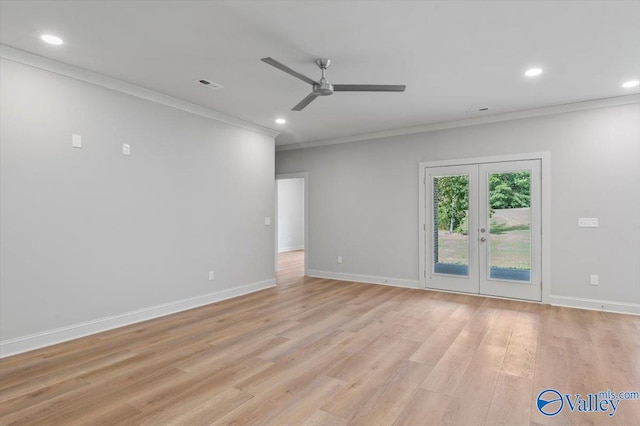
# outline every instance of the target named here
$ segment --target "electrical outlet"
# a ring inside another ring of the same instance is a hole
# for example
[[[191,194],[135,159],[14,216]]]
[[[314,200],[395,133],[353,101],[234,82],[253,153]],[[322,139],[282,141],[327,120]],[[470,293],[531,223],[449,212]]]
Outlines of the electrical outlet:
[[[596,286],[599,285],[599,279],[598,275],[590,275],[590,285]]]
[[[129,144],[123,144],[122,147],[122,151],[123,155],[129,156],[131,155],[131,151],[130,146]]]
[[[214,271],[209,271],[209,280],[212,281],[214,280],[215,276],[215,275]]]
[[[343,258],[342,256],[338,256],[338,258],[337,259],[339,264],[342,264],[343,262]]]

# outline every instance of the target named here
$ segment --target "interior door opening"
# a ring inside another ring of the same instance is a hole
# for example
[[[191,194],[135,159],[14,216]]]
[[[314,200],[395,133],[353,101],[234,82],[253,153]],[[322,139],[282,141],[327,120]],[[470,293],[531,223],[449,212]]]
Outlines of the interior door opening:
[[[276,207],[277,211],[275,225],[275,271],[286,270],[287,274],[301,275],[307,275],[308,265],[308,222],[307,199],[307,183],[308,177],[306,173],[276,175]]]

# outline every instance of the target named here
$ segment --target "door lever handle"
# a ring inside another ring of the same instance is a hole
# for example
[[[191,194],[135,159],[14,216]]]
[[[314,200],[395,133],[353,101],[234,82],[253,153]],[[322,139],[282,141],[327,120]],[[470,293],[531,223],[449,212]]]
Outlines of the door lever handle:
[[[486,240],[486,238],[485,237],[481,237],[480,240],[481,242],[485,242]]]

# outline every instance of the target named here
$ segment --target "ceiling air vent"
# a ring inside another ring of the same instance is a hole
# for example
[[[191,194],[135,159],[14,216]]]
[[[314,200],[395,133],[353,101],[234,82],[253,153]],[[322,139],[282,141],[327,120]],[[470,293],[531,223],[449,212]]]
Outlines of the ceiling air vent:
[[[198,82],[197,83],[213,90],[217,90],[223,88],[223,86],[212,81],[208,79],[199,79],[194,81]]]
[[[468,113],[483,113],[489,111],[489,107],[475,107],[477,108],[473,108],[466,111]]]

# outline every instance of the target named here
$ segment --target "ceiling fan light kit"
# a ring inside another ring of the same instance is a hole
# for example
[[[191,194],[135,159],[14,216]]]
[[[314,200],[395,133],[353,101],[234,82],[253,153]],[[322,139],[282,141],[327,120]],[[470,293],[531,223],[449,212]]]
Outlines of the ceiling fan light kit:
[[[326,69],[330,66],[332,60],[325,58],[318,58],[315,62],[321,70],[322,74],[320,80],[316,81],[302,74],[295,71],[283,64],[270,57],[261,58],[262,61],[291,75],[311,85],[313,91],[291,109],[294,111],[300,111],[308,105],[319,96],[328,96],[338,91],[347,92],[405,92],[406,85],[380,85],[358,84],[337,84],[333,85],[326,79],[325,74]]]

